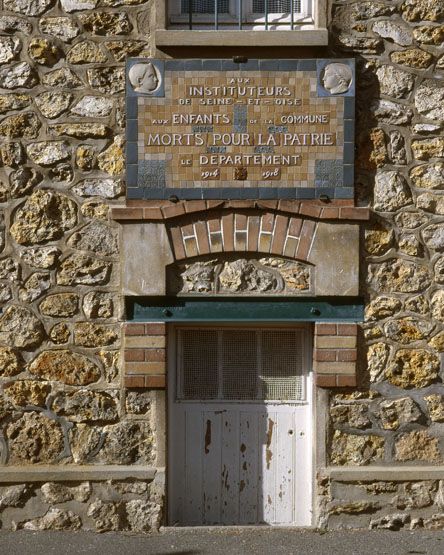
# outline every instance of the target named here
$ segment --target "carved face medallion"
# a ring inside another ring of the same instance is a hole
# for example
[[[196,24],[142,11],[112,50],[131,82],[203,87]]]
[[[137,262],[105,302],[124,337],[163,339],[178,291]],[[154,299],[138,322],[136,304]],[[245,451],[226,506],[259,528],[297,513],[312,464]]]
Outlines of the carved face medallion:
[[[150,62],[146,63],[139,63],[132,66],[128,73],[129,80],[135,92],[147,94],[152,94],[159,88],[161,81],[161,77],[156,67]]]
[[[325,68],[321,78],[321,82],[324,88],[333,95],[346,93],[350,88],[353,76],[351,68],[348,65],[340,63],[330,63]]]

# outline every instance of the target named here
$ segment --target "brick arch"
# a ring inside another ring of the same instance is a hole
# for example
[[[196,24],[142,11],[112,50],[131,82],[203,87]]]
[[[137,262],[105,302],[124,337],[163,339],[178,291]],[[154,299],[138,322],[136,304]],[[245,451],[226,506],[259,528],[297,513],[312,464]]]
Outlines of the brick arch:
[[[294,215],[286,215],[268,211],[249,213],[233,211],[219,214],[200,214],[200,218],[185,222],[176,221],[168,226],[171,239],[171,245],[175,260],[182,260],[193,257],[210,254],[255,252],[263,254],[271,254],[301,260],[307,260],[316,231],[317,221]]]

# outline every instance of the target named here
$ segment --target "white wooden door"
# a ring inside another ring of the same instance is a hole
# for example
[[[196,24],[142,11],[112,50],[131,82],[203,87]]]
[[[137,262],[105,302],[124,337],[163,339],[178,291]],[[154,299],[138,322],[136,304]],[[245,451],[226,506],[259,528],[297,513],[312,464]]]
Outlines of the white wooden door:
[[[312,492],[312,420],[311,383],[309,369],[309,337],[307,328],[300,326],[288,328],[183,327],[175,330],[176,368],[170,369],[169,458],[169,523],[183,525],[246,525],[261,524],[311,526]]]

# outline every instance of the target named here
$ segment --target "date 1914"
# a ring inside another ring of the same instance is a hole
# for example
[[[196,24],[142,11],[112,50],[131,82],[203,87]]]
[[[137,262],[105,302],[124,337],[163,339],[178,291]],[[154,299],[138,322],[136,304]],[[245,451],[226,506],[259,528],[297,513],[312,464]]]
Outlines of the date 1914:
[[[209,170],[201,172],[201,178],[204,180],[216,180],[220,178],[220,172],[219,168],[217,168],[211,171],[209,171]]]

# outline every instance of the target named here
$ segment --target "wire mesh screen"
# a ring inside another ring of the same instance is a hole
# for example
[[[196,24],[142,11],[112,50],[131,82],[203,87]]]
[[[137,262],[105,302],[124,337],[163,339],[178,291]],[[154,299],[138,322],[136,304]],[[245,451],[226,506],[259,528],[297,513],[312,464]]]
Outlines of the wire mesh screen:
[[[256,332],[251,330],[222,331],[222,349],[221,358],[222,366],[221,370],[222,374],[223,388],[222,395],[224,399],[255,399],[257,395],[257,347]]]
[[[192,13],[197,14],[214,14],[215,10],[215,0],[191,0]],[[229,13],[229,0],[218,0],[217,7],[218,13]],[[190,0],[181,0],[181,11],[186,14],[189,13],[190,3],[189,5]]]
[[[226,400],[303,401],[305,397],[304,354],[304,331],[300,329],[291,330],[269,329],[180,329],[178,336],[178,356],[180,373],[178,397],[187,400]]]
[[[261,343],[262,363],[260,376],[262,393],[261,397],[266,400],[278,399],[281,400],[302,400],[304,397],[304,393],[302,373],[303,365],[303,347],[301,334],[293,331],[286,331],[282,330],[276,331],[271,330],[269,331],[263,331],[261,335]]]
[[[217,347],[218,339],[218,332],[215,330],[193,330],[181,330],[180,339],[180,350],[179,348],[181,375],[181,393],[180,397],[186,399],[215,399],[218,395],[218,351]]]

